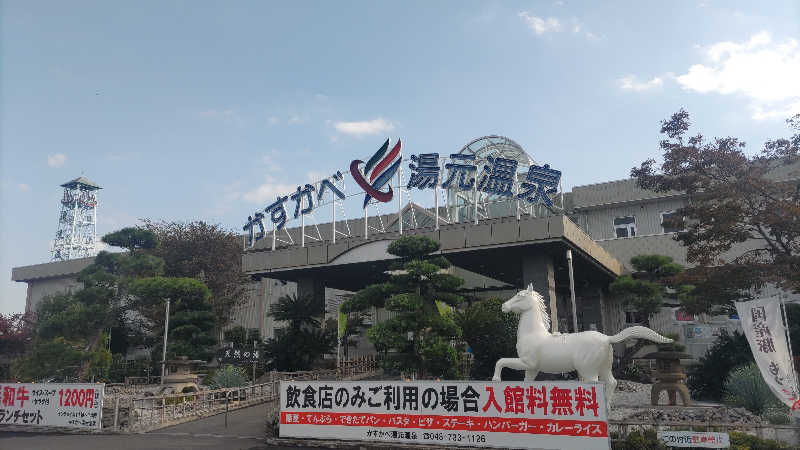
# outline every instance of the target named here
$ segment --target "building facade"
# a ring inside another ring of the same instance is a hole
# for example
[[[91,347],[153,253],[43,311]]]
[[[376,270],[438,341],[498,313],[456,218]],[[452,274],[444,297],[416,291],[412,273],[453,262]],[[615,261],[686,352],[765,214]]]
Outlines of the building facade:
[[[593,328],[610,335],[636,323],[636,318],[620,301],[609,296],[608,284],[621,274],[631,270],[630,259],[636,255],[655,254],[670,256],[678,263],[686,265],[686,250],[674,239],[679,230],[664,226],[664,220],[686,204],[688,198],[682,193],[658,193],[637,188],[635,179],[627,179],[574,187],[560,198],[565,214],[555,215],[541,208],[522,215],[509,203],[495,203],[478,207],[461,206],[455,211],[437,210],[408,203],[401,213],[370,217],[369,221],[381,223],[383,230],[365,235],[367,228],[361,218],[346,223],[352,234],[333,240],[331,224],[318,224],[319,240],[305,243],[299,227],[285,229],[286,234],[293,237],[290,243],[280,243],[273,249],[265,238],[243,253],[243,270],[251,276],[246,302],[234,310],[231,325],[259,329],[263,337],[273,337],[275,329],[282,327],[269,316],[269,308],[281,297],[289,294],[324,296],[327,317],[335,318],[339,303],[350,293],[380,278],[393,257],[385,252],[389,242],[401,236],[399,216],[403,224],[402,234],[426,235],[440,242],[443,254],[455,265],[454,272],[465,279],[464,294],[482,298],[507,298],[517,289],[533,284],[558,311],[557,328],[564,332],[573,331],[566,251],[570,250],[575,256],[578,331]],[[676,305],[669,305],[651,318],[650,325],[660,333],[677,333],[694,356],[701,356],[722,331],[736,329],[739,321],[725,317],[698,317],[682,314]],[[78,272],[91,263],[91,257],[13,268],[12,280],[28,283],[26,311],[34,311],[44,296],[81,288],[76,279]],[[781,168],[777,178],[789,180],[800,179],[800,165]],[[389,311],[373,311],[371,320],[380,321],[392,316]],[[437,225],[437,220],[445,215],[459,219]],[[797,301],[798,297],[782,293],[790,301]]]

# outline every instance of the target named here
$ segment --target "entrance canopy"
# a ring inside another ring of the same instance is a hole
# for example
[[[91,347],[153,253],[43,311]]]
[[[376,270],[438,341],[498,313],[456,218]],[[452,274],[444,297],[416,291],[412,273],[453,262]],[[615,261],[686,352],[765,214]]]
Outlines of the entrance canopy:
[[[576,285],[604,286],[623,272],[623,266],[565,216],[533,217],[524,216],[519,219],[512,217],[480,220],[477,225],[473,222],[442,225],[439,229],[419,228],[404,231],[403,235],[423,235],[439,242],[441,247],[439,253],[447,257],[453,265],[484,276],[520,288],[542,275],[534,273],[544,267],[530,262],[534,260],[547,260],[552,279],[557,286],[568,286],[566,250],[572,250]],[[297,245],[271,250],[264,245],[245,252],[243,256],[243,270],[255,278],[266,277],[279,280],[296,281],[312,278],[315,282],[331,288],[355,291],[375,282],[383,280],[393,257],[387,253],[388,244],[402,236],[396,231],[369,235],[366,240],[361,236],[337,239],[336,244],[326,240],[301,246]],[[355,225],[352,229],[359,230],[364,226]]]

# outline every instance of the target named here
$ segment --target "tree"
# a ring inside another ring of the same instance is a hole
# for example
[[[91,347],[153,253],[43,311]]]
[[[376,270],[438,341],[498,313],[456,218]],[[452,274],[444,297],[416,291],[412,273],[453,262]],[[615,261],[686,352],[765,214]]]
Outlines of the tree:
[[[631,264],[636,272],[632,274],[622,275],[609,285],[610,293],[623,301],[625,305],[633,308],[642,318],[642,322],[645,326],[649,326],[649,317],[660,310],[668,289],[686,289],[675,285],[673,278],[684,270],[682,266],[674,262],[671,257],[660,255],[639,255],[631,258]]]
[[[331,326],[323,327],[321,323],[317,318],[324,314],[324,299],[316,299],[311,296],[302,296],[290,295],[279,298],[278,302],[270,306],[269,315],[276,320],[287,322],[286,327],[275,330],[275,337],[267,340],[263,347],[267,370],[291,371],[306,370],[311,369],[315,361],[325,354],[332,352],[335,347],[337,329],[335,323]]]
[[[682,109],[662,122],[661,131],[667,138],[661,141],[660,147],[663,152],[663,161],[659,166],[653,158],[630,170],[640,187],[661,192],[684,192],[688,198],[687,203],[670,222],[681,222],[680,217],[685,218],[685,224],[669,223],[686,231],[677,234],[676,239],[687,247],[687,260],[696,266],[682,274],[683,282],[695,286],[694,290],[682,297],[683,307],[691,312],[733,312],[732,301],[748,297],[753,290],[769,284],[800,293],[800,181],[795,168],[800,158],[800,132],[795,133],[791,138],[767,141],[760,154],[749,156],[745,153],[745,143],[733,137],[717,138],[708,142],[701,134],[686,137],[690,126],[689,114]],[[786,121],[796,131],[800,130],[800,114]]]
[[[690,367],[687,374],[687,383],[692,397],[698,399],[720,401],[723,397],[725,380],[733,369],[754,361],[750,346],[745,336],[735,331],[732,335],[724,333],[716,340],[714,344],[698,362]]]
[[[519,322],[519,318],[516,314],[502,312],[501,308],[504,301],[499,299],[489,299],[475,302],[462,311],[456,312],[455,319],[463,332],[463,338],[471,348],[474,359],[470,375],[472,379],[489,379],[493,376],[495,363],[499,358],[516,356],[516,337]],[[505,368],[502,376],[502,380],[523,380],[523,372]]]
[[[110,348],[120,352],[125,351],[131,335],[140,340],[143,331],[156,331],[156,336],[163,331],[164,300],[169,297],[174,301],[170,322],[171,340],[170,350],[174,354],[185,354],[198,358],[209,359],[215,341],[213,332],[215,321],[208,299],[210,295],[207,287],[199,280],[161,277],[164,266],[163,260],[145,252],[159,241],[154,234],[146,230],[127,228],[103,237],[106,243],[124,246],[130,251],[122,253],[99,252],[92,264],[84,269],[78,277],[84,288],[76,292],[50,296],[40,304],[36,317],[32,348],[17,366],[19,376],[26,379],[38,379],[53,375],[53,371],[78,365],[78,370],[70,375],[82,380],[97,377],[106,378],[112,359]],[[118,337],[110,344],[109,337]]]
[[[163,262],[139,251],[157,243],[156,237],[147,231],[129,228],[103,236],[104,242],[113,245],[126,246],[130,251],[126,253],[99,252],[92,264],[81,271],[77,280],[83,284],[83,289],[73,293],[53,295],[44,299],[37,310],[32,348],[18,365],[18,376],[28,379],[35,379],[52,375],[51,371],[78,363],[79,369],[72,375],[83,381],[92,377],[105,377],[112,358],[108,346],[109,334],[117,334],[113,330],[129,307],[129,284],[138,277],[158,275],[163,268]],[[52,358],[54,354],[63,356]]]
[[[356,347],[358,342],[354,337],[360,335],[361,330],[367,327],[366,321],[367,315],[362,312],[352,312],[349,314],[345,315],[346,319],[345,325],[339,338],[339,342],[343,350],[343,356],[345,360],[349,359],[349,348],[352,346]]]
[[[389,253],[400,258],[399,262],[392,267],[400,272],[390,276],[387,282],[366,287],[344,302],[341,307],[341,312],[363,311],[371,307],[384,308],[396,312],[395,316],[382,323],[375,325],[368,330],[368,337],[380,352],[387,356],[390,351],[395,351],[400,369],[417,372],[421,376],[457,377],[459,354],[450,344],[451,340],[461,338],[461,330],[454,320],[451,311],[440,312],[439,304],[457,306],[463,300],[455,291],[464,281],[443,271],[451,266],[444,257],[429,255],[439,249],[439,244],[430,238],[417,236],[405,236],[391,243],[388,248]]]
[[[180,356],[187,356],[191,359],[210,360],[216,343],[216,336],[214,332],[215,319],[210,300],[211,292],[202,281],[190,278],[148,277],[135,280],[130,287],[130,291],[133,296],[132,305],[149,320],[153,334],[160,337],[156,341],[163,339],[165,305],[166,299],[170,299],[170,312],[168,336],[167,360]],[[157,346],[153,350],[154,360],[162,357],[163,349]]]
[[[218,225],[213,225],[200,221],[186,223],[178,222],[155,221],[146,218],[143,222],[144,229],[158,236],[159,245],[148,250],[149,253],[163,259],[165,263],[164,274],[170,277],[191,277],[204,281],[212,293],[211,300],[216,319],[216,326],[219,331],[230,322],[232,309],[245,299],[247,279],[241,268],[242,242],[238,234],[232,231],[226,231]]]
[[[242,347],[246,341],[247,329],[242,326],[235,326],[230,329],[225,331],[224,336],[225,341],[232,343],[234,347]]]
[[[0,354],[9,357],[15,357],[23,354],[33,337],[33,329],[31,323],[31,314],[9,314],[7,315],[0,313]]]
[[[10,378],[11,372],[11,368],[13,360],[23,355],[33,339],[33,328],[31,322],[31,314],[11,314],[7,315],[0,313],[0,380],[4,380]]]
[[[117,231],[106,235],[102,237],[101,241],[111,246],[124,248],[133,254],[136,250],[145,249],[151,249],[156,247],[158,243],[158,239],[155,233],[134,227],[127,227]]]
[[[632,274],[622,275],[609,285],[609,290],[612,295],[623,301],[624,305],[631,308],[637,313],[642,324],[648,327],[651,315],[659,311],[662,307],[664,298],[668,296],[668,290],[676,294],[688,292],[691,288],[676,283],[675,276],[681,273],[684,269],[681,265],[674,263],[671,257],[660,255],[639,255],[631,258],[631,264],[636,272]],[[632,346],[626,348],[622,355],[618,358],[616,368],[621,370],[628,366],[637,352],[649,343],[644,340],[639,340]]]

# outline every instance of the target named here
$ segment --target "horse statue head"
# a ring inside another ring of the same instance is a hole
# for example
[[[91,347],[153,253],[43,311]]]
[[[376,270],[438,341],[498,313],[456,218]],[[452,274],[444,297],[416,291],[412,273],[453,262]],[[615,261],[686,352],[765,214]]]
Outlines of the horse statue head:
[[[522,313],[532,309],[533,314],[538,316],[539,320],[546,330],[550,328],[550,319],[544,299],[541,294],[534,290],[532,284],[529,284],[528,288],[520,291],[510,299],[502,304],[501,310],[506,313],[511,312]]]

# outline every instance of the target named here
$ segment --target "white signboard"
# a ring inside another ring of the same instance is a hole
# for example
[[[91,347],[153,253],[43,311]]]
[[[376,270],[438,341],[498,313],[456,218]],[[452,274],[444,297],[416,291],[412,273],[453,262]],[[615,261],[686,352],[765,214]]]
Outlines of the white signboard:
[[[707,432],[681,431],[658,431],[657,438],[670,447],[715,448],[729,448],[730,442],[728,433]]]
[[[291,437],[355,440],[371,442],[394,442],[481,447],[545,448],[572,448],[584,450],[608,450],[610,446],[607,422],[606,402],[603,384],[566,381],[562,382],[415,381],[353,382],[297,381],[281,381],[280,437]]]
[[[774,394],[785,404],[794,410],[800,408],[797,391],[797,384],[793,370],[780,308],[780,301],[777,297],[736,303],[737,312],[743,329],[763,378]]]
[[[49,426],[100,429],[102,425],[102,406],[104,390],[104,384],[54,383],[0,383],[0,428],[4,425],[12,425]]]

